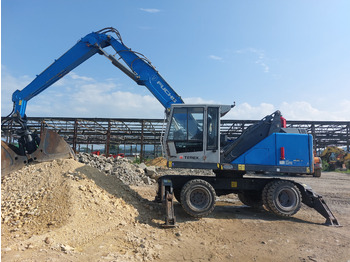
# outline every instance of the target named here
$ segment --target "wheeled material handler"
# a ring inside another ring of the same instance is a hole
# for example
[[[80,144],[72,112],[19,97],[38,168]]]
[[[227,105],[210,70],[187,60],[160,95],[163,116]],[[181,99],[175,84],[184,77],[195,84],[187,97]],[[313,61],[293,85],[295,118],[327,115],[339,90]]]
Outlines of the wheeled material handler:
[[[273,213],[284,216],[294,215],[299,209],[302,202],[314,208],[327,219],[326,223],[337,225],[337,221],[321,197],[305,186],[290,180],[259,177],[247,177],[246,173],[309,174],[315,174],[313,151],[312,136],[302,130],[286,128],[285,120],[279,111],[267,116],[258,123],[249,127],[237,140],[231,140],[220,133],[220,119],[232,109],[233,105],[185,104],[182,99],[161,76],[146,57],[132,50],[125,45],[119,32],[111,26],[89,34],[82,38],[70,49],[57,59],[22,90],[17,90],[12,94],[13,111],[2,120],[2,131],[16,133],[17,145],[2,142],[1,163],[1,174],[5,175],[29,163],[47,161],[58,158],[70,158],[73,154],[71,148],[58,134],[43,127],[39,135],[28,127],[25,113],[28,102],[96,53],[105,56],[115,66],[135,82],[146,87],[165,108],[167,126],[162,141],[164,154],[168,161],[168,168],[212,169],[214,173],[214,177],[192,176],[164,176],[159,181],[158,201],[166,203],[167,216],[166,225],[175,225],[175,218],[173,210],[174,195],[188,214],[197,217],[208,215],[213,210],[215,203],[215,196],[230,193],[237,193],[243,203],[252,206],[263,205]],[[114,55],[107,53],[105,47],[110,47],[115,51]]]

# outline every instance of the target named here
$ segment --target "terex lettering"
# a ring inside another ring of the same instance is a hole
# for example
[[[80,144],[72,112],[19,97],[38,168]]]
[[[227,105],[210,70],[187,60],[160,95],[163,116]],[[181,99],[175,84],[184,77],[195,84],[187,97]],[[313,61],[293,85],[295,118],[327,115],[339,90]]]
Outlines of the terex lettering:
[[[200,158],[197,156],[184,156],[185,159],[195,159],[195,160]]]

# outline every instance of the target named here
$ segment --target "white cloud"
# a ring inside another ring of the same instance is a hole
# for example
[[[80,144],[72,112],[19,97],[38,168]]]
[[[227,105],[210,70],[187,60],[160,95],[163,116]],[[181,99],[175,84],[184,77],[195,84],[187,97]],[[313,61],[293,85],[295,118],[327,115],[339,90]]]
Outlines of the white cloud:
[[[247,103],[243,103],[235,106],[225,117],[225,119],[229,119],[246,120],[248,119],[253,120],[261,119],[267,115],[271,114],[272,113],[277,110],[274,105],[266,103],[261,103],[261,104],[257,106],[253,106]]]
[[[267,63],[263,62],[264,61],[260,59],[255,62],[255,63],[259,65],[263,68],[264,73],[269,73],[269,66],[265,64]]]
[[[160,9],[150,8],[140,8],[140,10],[148,13],[157,13],[161,11]]]
[[[75,80],[91,81],[95,80],[94,79],[89,77],[84,76],[80,76],[73,72],[72,71],[69,75],[69,77],[70,77]]]
[[[266,57],[265,52],[266,51],[254,48],[245,48],[247,49],[243,49],[237,50],[234,52],[237,54],[253,54],[254,56],[254,63],[261,67],[262,68],[264,73],[268,73],[270,72],[270,68],[267,63],[268,58]]]
[[[329,108],[325,104],[320,110],[308,102],[303,101],[291,102],[284,102],[275,105],[266,103],[262,103],[256,106],[253,106],[247,103],[243,103],[238,105],[231,110],[225,117],[225,119],[237,119],[244,120],[248,119],[255,120],[261,119],[267,115],[271,114],[277,110],[280,110],[283,116],[288,120],[322,121],[349,121],[350,117],[350,100],[343,100],[338,102],[338,106]]]
[[[136,94],[126,91],[120,91],[120,84],[108,80],[99,82],[89,77],[81,76],[71,72],[71,73],[60,81],[29,101],[26,112],[28,116],[76,117],[92,117],[129,118],[163,118],[164,114],[164,110],[161,104],[151,95],[145,94],[142,90],[141,94]],[[7,115],[12,109],[12,93],[17,89],[22,90],[29,82],[29,77],[22,77],[17,79],[4,70],[2,73],[1,105],[2,115]]]
[[[1,70],[1,115],[4,116],[10,113],[12,109],[13,105],[12,100],[12,95],[14,91],[23,89],[25,86],[29,84],[31,80],[28,76],[24,76],[17,78],[13,77],[7,70],[6,66],[2,65]]]
[[[73,117],[137,118],[163,118],[164,114],[164,109],[160,103],[145,88],[141,91],[137,93],[132,92],[133,89],[123,86],[114,79],[108,79],[99,82],[92,78],[71,73],[58,83],[52,86],[28,102],[27,115],[32,116]],[[346,98],[330,103],[324,103],[320,104],[303,101],[270,103],[262,103],[258,105],[254,105],[247,103],[237,104],[225,117],[225,119],[239,119],[243,120],[247,119],[256,120],[261,119],[277,110],[281,111],[283,115],[287,120],[342,121],[350,121],[350,100]],[[16,89],[21,90],[32,80],[27,76],[16,78],[11,75],[3,65],[2,69],[1,90],[1,112],[2,116],[7,115],[12,109],[12,94]],[[191,97],[187,98],[183,98],[186,104],[220,104],[220,102],[200,97]]]
[[[209,55],[209,58],[213,60],[222,61],[223,59],[224,58],[214,55]]]
[[[303,101],[299,101],[290,103],[286,102],[281,103],[280,108],[281,112],[283,113],[285,118],[292,120],[307,120],[320,121],[324,120],[333,121],[350,121],[350,100],[344,100],[346,99],[338,101],[337,103],[328,103],[331,105],[325,104],[321,105],[321,108],[317,108],[308,102]]]
[[[187,104],[216,104],[218,103],[213,100],[206,100],[200,97],[192,97],[188,98],[183,98],[183,99],[186,105]]]

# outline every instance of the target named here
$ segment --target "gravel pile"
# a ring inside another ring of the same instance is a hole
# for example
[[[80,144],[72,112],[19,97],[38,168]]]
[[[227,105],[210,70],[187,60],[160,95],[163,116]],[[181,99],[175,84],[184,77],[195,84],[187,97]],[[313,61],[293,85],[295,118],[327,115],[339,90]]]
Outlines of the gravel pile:
[[[41,164],[39,168],[37,165],[30,165],[23,168],[6,176],[1,178],[1,213],[2,223],[17,229],[22,228],[29,228],[34,229],[40,232],[45,227],[59,226],[65,222],[69,209],[69,197],[70,191],[68,185],[69,182],[64,177],[69,175],[69,170],[76,167],[72,161],[65,164],[62,160],[54,161]],[[58,176],[55,170],[60,170]]]
[[[153,166],[147,166],[143,163],[139,164],[135,164],[126,158],[117,157],[117,158],[110,157],[106,157],[101,155],[97,155],[85,153],[79,153],[78,158],[79,162],[83,163],[90,166],[94,167],[105,173],[106,175],[110,175],[118,177],[124,184],[129,185],[137,186],[150,185],[155,184],[160,175],[157,171],[160,168]]]
[[[1,211],[2,223],[14,228],[31,227],[35,227],[40,232],[42,225],[49,227],[58,227],[64,223],[69,212],[69,197],[70,192],[66,178],[79,179],[83,176],[76,170],[78,162],[57,160],[39,165],[29,165],[20,170],[2,178],[2,188]],[[107,176],[112,178],[116,177],[124,184],[131,186],[135,186],[156,185],[158,178],[162,175],[212,175],[211,170],[172,169],[156,166],[147,166],[143,163],[139,164],[135,164],[126,158],[117,158],[100,156],[86,153],[78,153],[79,162],[98,169]],[[85,187],[79,187],[81,191]],[[61,213],[61,217],[56,216]]]
[[[8,261],[91,261],[77,256],[86,256],[81,251],[82,246],[89,245],[94,241],[98,241],[97,249],[105,248],[104,241],[110,241],[106,248],[111,251],[104,252],[100,260],[90,260],[95,261],[152,261],[160,255],[153,242],[149,242],[148,235],[151,226],[144,224],[139,228],[139,216],[146,222],[157,215],[149,212],[159,206],[147,205],[136,192],[131,189],[113,174],[114,170],[127,173],[128,182],[135,182],[140,176],[136,170],[137,166],[125,160],[120,160],[116,163],[112,162],[112,171],[111,175],[71,159],[67,159],[41,163],[34,163],[1,178],[1,205],[2,251],[7,253],[7,257],[1,259]],[[45,255],[50,252],[55,252],[55,259],[51,260],[51,255]],[[109,160],[101,161],[101,166],[107,166]],[[22,258],[26,254],[32,258],[29,259]],[[116,245],[120,250],[112,249]]]

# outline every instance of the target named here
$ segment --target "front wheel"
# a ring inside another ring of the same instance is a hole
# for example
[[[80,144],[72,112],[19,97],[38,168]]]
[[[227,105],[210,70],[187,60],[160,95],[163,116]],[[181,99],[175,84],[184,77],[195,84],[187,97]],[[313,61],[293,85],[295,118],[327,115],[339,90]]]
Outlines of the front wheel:
[[[203,180],[199,179],[195,179],[187,182],[183,187],[181,191],[181,204],[186,213],[194,217],[203,217],[208,215],[214,210],[215,204],[215,198],[216,196],[214,188],[207,182]]]

